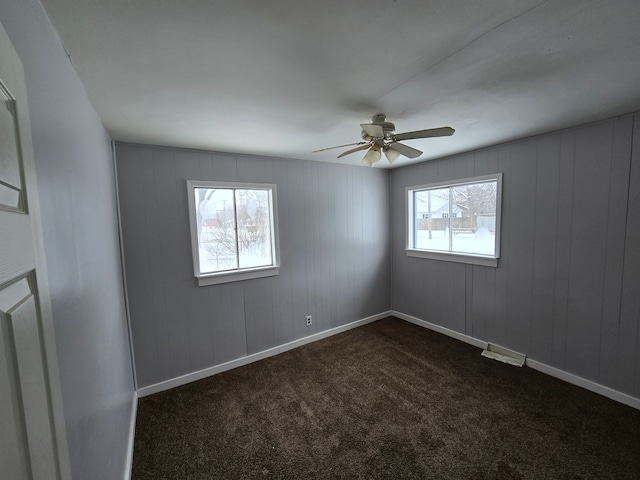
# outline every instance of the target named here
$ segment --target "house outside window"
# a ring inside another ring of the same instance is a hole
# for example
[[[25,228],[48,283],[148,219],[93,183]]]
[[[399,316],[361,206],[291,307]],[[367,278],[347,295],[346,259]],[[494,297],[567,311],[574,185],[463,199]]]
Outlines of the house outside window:
[[[271,184],[259,184],[197,181],[189,180],[187,184],[192,243],[194,274],[200,286],[278,275],[279,261],[278,234],[276,212],[276,186]]]
[[[500,219],[502,174],[491,175],[447,182],[410,187],[406,188],[407,214],[407,256],[492,266],[497,266],[500,250]]]

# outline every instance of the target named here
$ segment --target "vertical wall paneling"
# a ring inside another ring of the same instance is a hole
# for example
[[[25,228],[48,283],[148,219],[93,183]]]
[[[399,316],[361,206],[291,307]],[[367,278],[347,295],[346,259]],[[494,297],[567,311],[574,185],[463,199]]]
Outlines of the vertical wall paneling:
[[[401,311],[409,313],[406,297],[406,276],[395,278],[396,271],[405,273],[407,269],[406,265],[405,246],[405,229],[403,220],[405,209],[405,187],[410,184],[407,175],[410,172],[406,169],[396,169],[397,174],[391,175],[389,179],[390,197],[389,209],[390,213],[391,237],[393,246],[392,253],[392,261],[393,267],[391,276],[393,293],[392,298],[392,309],[400,311],[400,305],[405,309]],[[402,212],[402,216],[398,216],[398,212]]]
[[[278,223],[280,238],[280,258],[281,268],[277,280],[279,296],[278,295],[280,321],[274,325],[274,339],[277,344],[288,343],[294,339],[293,330],[293,293],[291,253],[292,247],[291,238],[296,227],[292,220],[290,195],[291,191],[286,181],[287,177],[287,162],[283,160],[274,161],[273,172],[274,178],[285,179],[277,185],[277,207]]]
[[[633,129],[632,160],[630,172],[630,184],[625,239],[624,263],[620,320],[620,332],[618,340],[618,376],[617,383],[622,391],[630,390],[636,397],[640,397],[640,297],[638,293],[640,289],[640,246],[640,116],[635,116],[634,120]]]
[[[319,310],[317,291],[318,278],[317,271],[319,267],[318,262],[318,239],[316,236],[315,226],[318,219],[315,213],[317,205],[317,183],[314,174],[314,167],[312,162],[305,162],[304,167],[303,185],[304,197],[304,218],[305,250],[306,277],[307,289],[306,293],[307,301],[305,314],[300,317],[303,318],[307,313],[319,318],[318,314]],[[305,327],[309,333],[316,333],[318,326],[318,321],[309,327]]]
[[[488,290],[488,281],[487,277],[488,271],[493,269],[483,268],[469,268],[471,276],[469,290],[467,293],[467,311],[466,313],[467,325],[464,333],[475,338],[486,339],[490,336],[488,329],[488,318],[491,311],[487,304]]]
[[[572,230],[573,198],[575,159],[576,131],[561,133],[560,154],[560,161],[558,167],[559,182],[558,195],[558,215],[556,223],[557,227],[554,301],[552,364],[558,368],[564,369],[565,365],[567,334],[568,296],[570,277],[570,262]]]
[[[531,339],[530,344],[530,355],[547,364],[551,363],[552,359],[553,335],[553,302],[555,287],[555,274],[558,204],[558,194],[559,184],[558,165],[560,161],[560,135],[551,135],[541,138],[537,143],[537,165],[535,181],[535,193],[536,203],[534,223],[535,227],[533,241],[533,260],[532,311],[529,335]]]
[[[305,220],[305,208],[304,197],[305,193],[303,181],[303,164],[294,163],[287,166],[287,182],[290,199],[289,205],[291,232],[290,230],[291,251],[281,251],[283,259],[288,256],[292,275],[293,320],[292,329],[292,338],[300,338],[306,333],[307,327],[303,325],[302,320],[307,313],[307,282],[305,256],[306,251]],[[296,201],[292,201],[295,197]]]
[[[461,296],[466,294],[467,290],[467,284],[470,280],[467,274],[467,265],[458,263],[454,264],[448,264],[443,262],[442,268],[446,268],[447,273],[445,277],[447,281],[445,285],[441,285],[441,289],[447,289],[447,294],[445,298],[448,300],[443,314],[449,321],[447,328],[464,333],[465,333],[468,304],[466,298],[461,300]]]
[[[533,257],[536,199],[535,181],[536,171],[537,141],[523,141],[513,144],[511,151],[511,157],[510,194],[506,201],[510,206],[511,212],[510,222],[502,225],[508,231],[510,252],[507,270],[509,285],[509,294],[507,300],[507,342],[515,350],[519,352],[528,352],[530,345],[530,327],[532,308]]]
[[[470,265],[465,265],[465,277],[464,284],[465,288],[464,297],[465,300],[464,305],[464,316],[465,322],[462,328],[463,333],[470,336],[473,329],[473,322],[474,312],[472,308],[472,304],[474,296],[473,267]]]
[[[335,230],[335,244],[336,249],[335,260],[336,300],[338,305],[348,305],[350,299],[348,289],[349,267],[349,216],[344,214],[344,206],[350,204],[349,187],[347,175],[349,169],[345,166],[341,165],[334,166],[334,193],[335,202],[333,211]],[[335,327],[348,322],[349,308],[337,311]]]
[[[436,305],[433,299],[434,293],[432,286],[425,282],[425,275],[433,275],[437,268],[435,262],[426,260],[426,262],[409,262],[410,269],[408,273],[410,282],[407,289],[407,294],[410,299],[423,299],[422,303],[414,302],[416,308],[415,312],[419,312],[427,318],[433,319],[437,314]],[[419,185],[424,184],[428,169],[428,165],[417,165],[413,172],[412,185]],[[406,231],[406,227],[403,221],[402,229]]]
[[[250,355],[275,346],[274,328],[273,305],[271,291],[272,286],[275,282],[268,278],[260,278],[244,282],[244,298],[247,329],[247,350]]]
[[[333,244],[334,234],[332,226],[333,197],[332,170],[330,164],[320,163],[317,166],[318,216],[315,224],[316,236],[319,242],[318,255],[318,266],[320,270],[318,287],[319,309],[318,313],[319,317],[318,327],[320,331],[332,328],[334,321],[334,311],[332,285],[335,275],[334,271],[335,263]]]
[[[577,132],[574,175],[572,229],[570,260],[570,279],[568,295],[567,335],[566,354],[566,369],[582,377],[592,376],[598,369],[599,342],[606,247],[606,236],[608,192],[610,183],[610,161],[612,142],[613,123],[607,123],[588,127]]]
[[[363,248],[357,248],[357,245],[363,245],[363,195],[362,176],[366,169],[360,168],[351,172],[353,194],[352,201],[353,208],[351,218],[352,225],[350,255],[352,262],[352,271],[351,278],[354,279],[362,278],[362,260]],[[351,281],[351,295],[355,300],[352,315],[358,317],[362,309],[362,281]]]
[[[511,243],[509,230],[513,209],[509,199],[512,191],[511,172],[511,145],[497,147],[497,172],[503,174],[502,195],[501,229],[500,236],[500,257],[495,274],[494,307],[494,314],[491,319],[493,336],[483,340],[490,341],[503,346],[507,345],[507,333],[508,317],[507,308],[509,280],[508,275],[510,259],[510,249]]]
[[[470,153],[391,170],[393,265],[393,306],[394,310],[524,353],[531,359],[636,397],[640,396],[640,247],[640,148],[634,148],[640,141],[639,118],[625,117],[531,138]],[[411,258],[404,256],[404,240],[405,216],[403,200],[405,187],[418,184],[418,178],[429,178],[424,183],[495,173],[503,172],[501,255],[497,269]],[[429,295],[434,288],[440,295]]]
[[[156,367],[150,370],[157,370],[171,370],[172,355],[159,355],[160,351],[168,351],[170,339],[166,310],[163,279],[164,267],[163,263],[165,256],[163,255],[161,238],[154,238],[151,242],[151,232],[161,232],[160,216],[156,199],[156,184],[154,164],[151,160],[150,152],[131,152],[137,155],[140,163],[141,177],[140,189],[133,187],[137,192],[130,194],[139,196],[134,200],[144,207],[138,220],[142,222],[133,226],[138,233],[135,246],[143,250],[134,250],[134,248],[125,248],[126,256],[132,258],[147,257],[147,270],[138,278],[132,279],[142,289],[146,288],[147,283],[151,289],[152,303],[145,305],[142,311],[150,309],[157,320],[152,324],[144,321],[140,327],[132,327],[134,339],[136,334],[141,341],[134,344],[134,351],[143,350],[156,350],[157,362]],[[141,303],[135,302],[129,303],[133,305],[131,317]],[[133,263],[132,268],[143,268],[146,266]],[[155,331],[156,336],[146,335],[147,331],[151,332]],[[147,372],[143,372],[143,378],[138,377],[139,382],[144,382],[144,376]],[[125,265],[129,268],[130,262],[125,258]],[[119,177],[127,176],[119,171]],[[153,379],[153,373],[149,372]]]
[[[436,321],[445,319],[449,316],[446,310],[449,304],[438,301],[438,296],[444,294],[443,285],[447,283],[446,271],[442,270],[442,264],[437,261],[425,260],[425,262],[411,263],[412,270],[412,274],[414,278],[413,289],[409,290],[410,298],[422,298],[422,305],[417,305],[417,312],[424,316],[421,318],[430,319]],[[434,170],[432,165],[428,163],[424,163],[414,170],[413,185],[421,185],[430,183]],[[403,230],[406,230],[406,223],[403,222]],[[459,285],[458,288],[464,287]]]
[[[350,209],[347,216],[346,237],[346,269],[347,273],[346,290],[347,299],[354,299],[354,285],[351,279],[353,278],[355,267],[355,258],[354,258],[352,246],[355,240],[354,237],[354,212]],[[354,172],[349,168],[346,172],[346,189],[347,193],[346,200],[348,205],[354,205],[354,197],[360,193],[354,191]],[[350,305],[346,312],[349,318],[351,316],[354,308]]]
[[[155,259],[162,264],[162,289],[160,293],[163,297],[165,306],[164,317],[171,361],[170,370],[175,377],[190,369],[191,336],[190,327],[184,323],[187,312],[187,304],[185,284],[187,277],[192,270],[190,263],[180,262],[186,258],[191,259],[184,254],[188,252],[187,242],[182,242],[178,232],[182,228],[189,228],[185,213],[186,199],[186,188],[178,182],[173,152],[169,150],[159,150],[153,159],[155,195],[155,203],[157,207],[157,227],[150,236],[148,242],[159,242],[162,257]]]
[[[314,310],[316,319],[313,324],[313,331],[321,331],[327,329],[326,325],[327,319],[324,313],[324,305],[322,292],[324,280],[327,274],[323,261],[324,255],[324,242],[321,233],[323,202],[320,193],[320,183],[321,169],[319,164],[311,161],[312,189],[314,206],[313,207],[315,219],[312,225],[312,233],[314,241],[315,284],[314,293],[315,303]]]
[[[304,238],[304,250],[301,261],[304,266],[304,280],[306,287],[304,293],[306,301],[304,310],[299,317],[302,330],[310,334],[317,332],[317,323],[307,327],[302,321],[306,315],[316,316],[316,285],[317,281],[316,272],[316,244],[317,240],[314,235],[314,226],[317,219],[314,217],[315,205],[313,167],[311,163],[306,162],[303,164],[302,189],[302,199],[304,220],[300,224]]]
[[[144,163],[140,159],[141,152],[130,150],[125,153],[130,158],[126,176],[118,171],[118,180],[120,201],[132,206],[125,215],[121,216],[121,227],[130,231],[137,229],[142,229],[146,231],[150,213],[145,206],[145,180],[149,175],[143,168]],[[150,250],[157,247],[156,243],[146,246],[146,235],[140,235],[133,238],[131,244],[131,249],[140,253],[134,256],[130,255],[128,250],[124,249],[125,265],[147,274],[133,278],[127,282],[128,295],[141,301],[128,304],[131,317],[144,315],[143,305],[155,310],[156,297],[154,295],[152,268],[158,268],[158,264],[152,265],[150,260],[152,256]],[[169,359],[161,359],[158,354],[158,329],[157,324],[147,324],[140,322],[131,325],[132,337],[142,339],[146,338],[150,341],[136,343],[134,349],[136,361],[149,364],[148,374],[152,377],[156,374],[161,362]],[[144,382],[145,378],[138,378],[138,382]]]
[[[617,350],[617,340],[620,334],[619,326],[624,258],[626,222],[628,211],[627,206],[629,190],[629,176],[631,157],[631,144],[633,120],[631,116],[613,124],[613,132],[610,168],[611,173],[608,189],[607,221],[605,230],[606,236],[606,247],[605,268],[603,274],[604,284],[602,294],[602,302],[598,382],[611,384],[618,389],[618,369],[625,370],[629,367],[625,365],[618,365]]]
[[[390,189],[390,175],[382,176],[370,174],[377,179],[377,184],[372,193],[376,201],[375,216],[375,237],[373,246],[379,245],[383,245],[385,250],[390,253],[388,259],[380,258],[374,263],[375,267],[375,279],[379,279],[386,270],[389,274],[383,287],[389,292],[389,299],[391,300],[392,285],[391,272],[391,255],[392,251],[390,206],[391,208]],[[383,311],[386,298],[384,296],[375,298],[375,310]],[[380,191],[386,191],[388,195],[381,195]],[[391,306],[390,302],[386,304]]]
[[[124,144],[116,146],[127,276],[131,291],[131,318],[134,348],[138,351],[136,366],[141,388],[260,352],[331,328],[349,323],[390,309],[390,251],[388,211],[378,223],[380,239],[373,240],[374,199],[386,211],[389,200],[388,171],[321,163]],[[193,275],[186,190],[186,179],[195,179],[276,184],[280,240],[280,273],[276,276],[197,288]],[[313,315],[313,326],[305,326],[305,315]]]

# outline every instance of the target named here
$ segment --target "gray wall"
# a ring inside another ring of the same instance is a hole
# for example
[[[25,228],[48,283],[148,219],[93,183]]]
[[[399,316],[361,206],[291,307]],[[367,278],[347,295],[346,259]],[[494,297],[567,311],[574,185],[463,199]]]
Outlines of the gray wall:
[[[138,387],[143,387],[248,355],[389,310],[390,305],[390,257],[388,172],[377,169],[264,157],[241,156],[123,144],[118,144],[116,149],[125,261]],[[186,188],[186,179],[273,183],[277,185],[281,267],[279,276],[198,288],[193,275]],[[311,328],[305,325],[306,314],[314,315]]]
[[[27,87],[50,288],[72,472],[76,479],[121,479],[126,469],[128,439],[134,394],[119,254],[114,177],[109,138],[88,100],[85,92],[60,42],[39,2],[35,0],[0,0],[0,18],[24,64]]]
[[[521,352],[538,361],[636,397],[640,397],[640,178],[640,117],[626,117],[393,170],[391,174],[391,204],[393,255],[393,309],[465,334]],[[502,256],[497,269],[407,257],[405,253],[405,187],[438,181],[469,177],[497,172],[504,172],[502,238]]]

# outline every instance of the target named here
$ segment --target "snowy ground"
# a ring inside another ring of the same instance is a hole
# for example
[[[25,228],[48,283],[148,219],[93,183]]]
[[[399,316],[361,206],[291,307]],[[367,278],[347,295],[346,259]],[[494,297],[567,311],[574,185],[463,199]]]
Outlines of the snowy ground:
[[[487,228],[482,228],[474,233],[455,233],[452,238],[452,251],[464,253],[468,253],[486,255],[494,255],[495,251],[495,233],[491,233]],[[449,251],[449,234],[448,230],[433,230],[430,232],[426,230],[418,230],[415,248],[421,249]],[[431,238],[428,237],[431,232]]]
[[[462,232],[455,232],[452,239],[452,251],[463,253],[486,255],[494,255],[495,241],[495,234],[484,227],[474,233]],[[232,255],[217,255],[214,242],[205,242],[200,244],[199,252],[200,262],[200,271],[204,273],[238,269],[236,257]],[[239,268],[250,268],[270,265],[272,261],[268,243],[262,244],[256,242],[250,248],[240,249]],[[418,230],[415,248],[422,249],[444,251],[449,251],[448,230],[432,230],[430,239],[428,230]]]

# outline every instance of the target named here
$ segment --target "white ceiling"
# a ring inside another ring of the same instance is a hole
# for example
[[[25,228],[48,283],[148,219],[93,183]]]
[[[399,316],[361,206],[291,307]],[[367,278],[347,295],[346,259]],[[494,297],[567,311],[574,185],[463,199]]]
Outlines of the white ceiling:
[[[385,0],[306,1],[302,0],[42,0],[102,121],[113,140],[334,162],[341,149],[311,155],[313,149],[360,141],[360,126],[373,114],[384,112],[400,132],[450,125],[457,130],[452,137],[405,141],[409,145],[425,152],[420,161],[640,110],[640,2],[636,0]],[[340,159],[347,164],[359,165],[364,151]],[[396,166],[410,162],[401,156]]]

